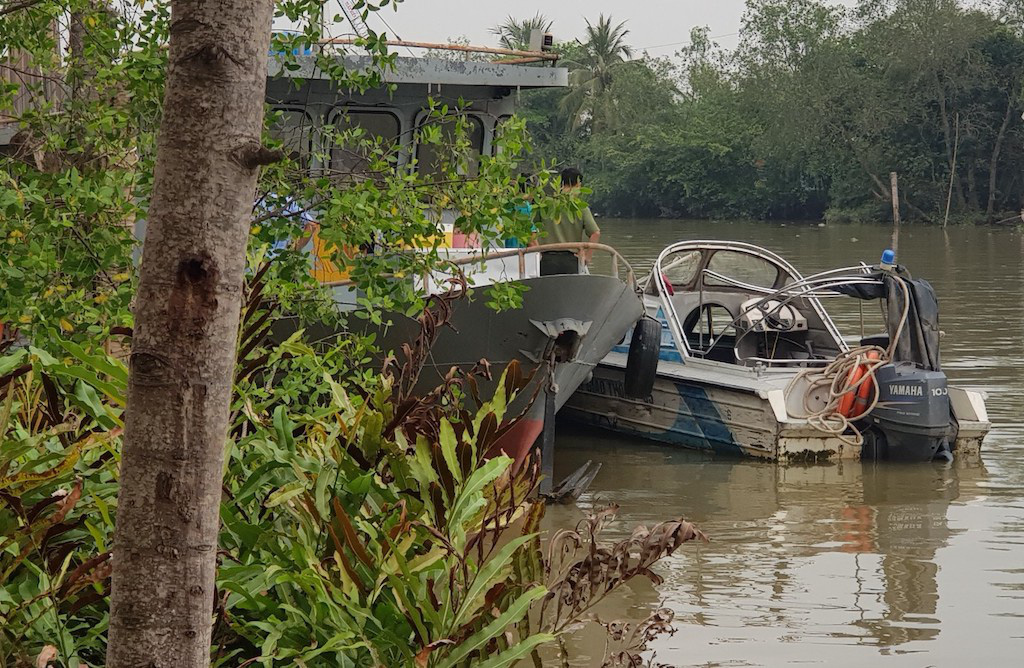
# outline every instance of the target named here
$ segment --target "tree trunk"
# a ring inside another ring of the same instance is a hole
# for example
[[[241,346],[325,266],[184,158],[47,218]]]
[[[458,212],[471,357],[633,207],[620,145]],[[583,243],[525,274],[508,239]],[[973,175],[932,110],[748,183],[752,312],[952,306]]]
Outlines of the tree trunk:
[[[966,163],[967,167],[968,205],[968,210],[975,212],[980,211],[980,196],[978,189],[977,173],[975,168],[976,160],[969,157]]]
[[[988,200],[986,210],[986,221],[991,222],[993,218],[996,199],[997,185],[998,161],[1004,139],[1011,119],[1014,106],[1014,97],[1010,97],[1007,102],[1007,108],[994,144],[989,166],[989,179]]]
[[[173,0],[167,79],[152,198],[136,305],[114,551],[113,585],[107,666],[196,668],[209,663],[223,457],[227,429],[249,221],[259,166],[277,158],[260,145],[273,0]]]

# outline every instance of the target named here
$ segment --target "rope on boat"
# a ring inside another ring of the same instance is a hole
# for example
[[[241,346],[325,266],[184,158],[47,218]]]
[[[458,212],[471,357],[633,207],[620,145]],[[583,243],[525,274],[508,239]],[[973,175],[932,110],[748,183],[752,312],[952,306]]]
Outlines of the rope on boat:
[[[909,290],[904,280],[898,280],[904,294],[904,306],[898,326],[887,348],[870,345],[857,347],[840,354],[823,369],[804,369],[793,378],[787,386],[786,393],[787,398],[797,383],[806,378],[807,388],[801,403],[806,414],[789,414],[798,419],[804,419],[814,428],[849,445],[860,447],[863,443],[863,435],[854,422],[868,415],[878,405],[880,389],[875,377],[877,370],[892,360],[908,318],[910,305]],[[872,397],[868,404],[856,414],[844,415],[839,409],[843,397],[849,394],[856,396],[864,383],[871,383]],[[813,408],[810,403],[814,395],[828,387],[828,397],[823,407]],[[862,368],[865,372],[857,379],[855,371]]]
[[[889,350],[878,346],[861,346],[840,354],[823,369],[804,369],[791,380],[786,391],[787,397],[796,384],[804,379],[808,380],[803,399],[804,414],[790,413],[792,417],[803,419],[818,430],[852,446],[860,446],[863,442],[863,436],[853,422],[870,413],[878,403],[880,391],[874,377],[877,369],[890,361]],[[855,395],[865,383],[871,383],[873,395],[867,406],[857,414],[846,416],[838,409],[844,395],[851,393]],[[810,404],[814,396],[826,387],[828,391],[828,398],[820,408],[813,408]],[[864,373],[855,381],[851,381],[858,368],[864,368]],[[869,358],[870,352],[878,356],[875,360]]]

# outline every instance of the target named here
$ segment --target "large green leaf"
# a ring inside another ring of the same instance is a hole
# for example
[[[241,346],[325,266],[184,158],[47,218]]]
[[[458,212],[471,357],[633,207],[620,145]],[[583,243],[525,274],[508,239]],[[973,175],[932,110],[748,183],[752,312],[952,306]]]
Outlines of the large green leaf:
[[[502,547],[488,559],[484,563],[476,574],[472,576],[472,584],[468,587],[459,610],[455,614],[453,624],[457,626],[462,623],[478,609],[480,601],[485,593],[493,586],[504,579],[505,571],[511,567],[513,558],[517,550],[530,541],[534,536],[526,535],[514,539]]]
[[[463,476],[457,453],[457,448],[458,442],[453,427],[447,418],[443,418],[440,427],[440,445],[442,454],[446,464],[453,477],[457,483],[462,483]]]
[[[540,633],[531,636],[474,666],[474,668],[503,668],[514,665],[528,656],[538,646],[551,643],[557,639],[556,635],[548,633]]]
[[[495,619],[462,642],[438,664],[437,668],[452,668],[499,635],[509,626],[518,623],[524,618],[533,602],[540,599],[547,594],[547,589],[541,586],[537,586],[525,592],[516,599]]]
[[[450,528],[457,531],[461,530],[464,524],[470,520],[486,503],[484,492],[485,488],[508,470],[512,463],[511,459],[503,454],[484,462],[482,466],[474,471],[463,487],[459,490],[448,518]]]

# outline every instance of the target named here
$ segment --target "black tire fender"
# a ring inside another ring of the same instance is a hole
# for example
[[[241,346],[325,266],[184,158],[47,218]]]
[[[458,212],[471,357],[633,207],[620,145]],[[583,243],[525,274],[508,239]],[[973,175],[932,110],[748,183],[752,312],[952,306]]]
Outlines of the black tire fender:
[[[660,321],[646,316],[638,321],[634,327],[628,354],[624,386],[624,392],[627,397],[635,399],[647,397],[651,395],[656,377],[660,353],[662,333],[662,325]]]

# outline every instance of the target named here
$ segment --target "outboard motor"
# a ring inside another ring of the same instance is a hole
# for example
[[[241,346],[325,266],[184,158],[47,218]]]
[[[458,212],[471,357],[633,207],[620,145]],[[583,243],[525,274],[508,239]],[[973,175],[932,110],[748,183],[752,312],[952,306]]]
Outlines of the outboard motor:
[[[891,349],[892,361],[874,371],[879,390],[879,403],[858,425],[864,437],[862,458],[927,461],[937,458],[951,459],[957,426],[951,412],[946,377],[941,370],[939,316],[938,302],[934,289],[926,280],[913,278],[903,267],[895,265],[895,253],[886,249],[879,266],[869,275],[881,279],[881,285],[854,285],[837,288],[840,292],[863,299],[885,299],[887,334],[862,341],[862,345],[872,344]]]
[[[946,375],[940,371],[925,370],[907,361],[884,365],[875,371],[875,380],[879,389],[879,402],[865,419],[862,457],[866,459],[884,459],[910,461],[930,461],[936,458],[951,458],[951,441],[950,408]]]

